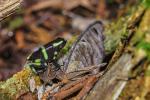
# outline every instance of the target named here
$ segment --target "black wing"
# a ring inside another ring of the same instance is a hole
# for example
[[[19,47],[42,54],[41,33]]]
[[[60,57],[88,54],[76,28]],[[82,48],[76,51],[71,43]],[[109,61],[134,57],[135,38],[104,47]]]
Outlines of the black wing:
[[[39,59],[44,60],[44,56],[42,52],[43,47],[44,48],[46,51],[46,55],[47,53],[48,59],[49,61],[53,60],[54,54],[55,52],[59,52],[65,45],[66,44],[66,40],[65,40],[62,38],[58,38],[46,44],[42,47],[37,48],[39,49],[34,50],[34,51],[28,58],[28,60],[35,61],[33,60]],[[59,45],[54,45],[57,44]]]

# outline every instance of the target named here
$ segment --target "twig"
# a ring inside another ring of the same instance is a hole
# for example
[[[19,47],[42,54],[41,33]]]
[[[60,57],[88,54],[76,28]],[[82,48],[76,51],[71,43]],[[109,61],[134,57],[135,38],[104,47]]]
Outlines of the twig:
[[[97,78],[95,75],[90,77],[89,78],[86,83],[84,87],[75,98],[75,100],[81,100],[85,95],[86,94],[87,94],[96,82],[98,80],[98,76]]]
[[[70,95],[79,90],[83,87],[85,82],[81,83],[83,82],[80,83],[65,91],[62,91],[55,94],[54,97],[55,98],[61,100],[59,99],[63,99]]]

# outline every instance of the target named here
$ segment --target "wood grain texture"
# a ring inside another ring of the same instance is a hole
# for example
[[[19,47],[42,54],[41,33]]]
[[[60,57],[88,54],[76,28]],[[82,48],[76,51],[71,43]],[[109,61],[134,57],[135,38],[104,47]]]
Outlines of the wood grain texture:
[[[128,75],[130,71],[133,66],[131,59],[131,55],[127,54],[123,54],[125,55],[122,55],[120,59],[115,63],[107,73],[105,73],[105,75],[101,77],[99,81],[98,81],[93,89],[87,97],[86,100],[116,100],[124,87],[126,85],[127,81],[124,79],[129,77],[128,76]]]
[[[22,0],[0,0],[0,21],[5,18],[12,14],[13,12],[14,14],[14,11],[20,7]]]

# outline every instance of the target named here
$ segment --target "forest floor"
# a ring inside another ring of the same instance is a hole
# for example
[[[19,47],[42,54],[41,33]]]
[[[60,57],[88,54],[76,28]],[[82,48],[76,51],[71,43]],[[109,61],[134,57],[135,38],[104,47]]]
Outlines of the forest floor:
[[[49,42],[53,40],[57,37],[62,37],[66,39],[66,40],[70,40],[74,37],[78,35],[85,30],[88,25],[97,20],[101,20],[106,27],[108,27],[104,30],[108,33],[109,25],[117,28],[118,28],[118,24],[120,19],[127,16],[132,16],[132,14],[135,10],[139,4],[139,1],[135,0],[66,0],[63,2],[60,0],[48,0],[50,1],[44,0],[45,1],[39,0],[24,0],[21,7],[16,12],[5,18],[0,19],[1,20],[0,29],[0,46],[1,44],[0,53],[0,81],[4,81],[8,79],[18,72],[22,70],[24,65],[26,61],[27,56],[31,53],[34,48]],[[150,100],[150,82],[149,71],[150,67],[149,62],[149,55],[148,50],[150,50],[149,40],[150,34],[145,34],[143,40],[137,42],[137,44],[133,42],[133,45],[137,45],[137,48],[144,48],[147,56],[142,51],[138,49],[134,49],[140,55],[145,57],[132,69],[132,73],[130,81],[128,80],[127,84],[119,98],[121,100],[133,100],[131,99],[139,100],[143,99],[144,100]],[[148,16],[150,11],[146,9],[143,15],[141,14],[142,17],[138,24],[141,24],[137,28],[137,33],[144,32],[150,33],[147,27],[149,27],[148,25],[149,18],[145,17]],[[114,25],[110,25],[110,23],[114,23]],[[111,32],[117,32],[115,31],[111,30]]]

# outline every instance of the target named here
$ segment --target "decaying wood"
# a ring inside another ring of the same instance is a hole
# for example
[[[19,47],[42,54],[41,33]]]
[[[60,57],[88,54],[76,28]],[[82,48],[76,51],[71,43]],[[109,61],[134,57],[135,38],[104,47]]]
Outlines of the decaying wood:
[[[115,63],[107,73],[102,76],[94,88],[87,97],[86,99],[89,100],[93,100],[93,99],[97,100],[101,100],[102,97],[103,99],[104,100],[112,100],[113,97],[113,100],[115,100],[118,96],[123,88],[127,81],[123,80],[123,78],[128,77],[128,74],[133,65],[131,61],[131,55],[127,54],[123,54],[125,55],[122,55],[120,59]]]
[[[100,100],[103,98],[103,100],[116,100],[125,86],[127,82],[127,80],[129,76],[129,72],[131,71],[132,67],[134,67],[137,63],[143,59],[143,57],[137,57],[133,58],[132,55],[133,54],[127,54],[125,49],[130,46],[134,46],[132,45],[134,44],[130,43],[134,41],[132,40],[136,35],[136,30],[135,30],[138,26],[144,14],[145,9],[143,8],[139,8],[136,12],[136,13],[132,15],[127,24],[126,31],[127,33],[125,38],[119,43],[118,47],[115,52],[107,67],[109,67],[105,70],[107,71],[99,80],[96,84],[96,85],[87,97],[86,99],[89,100],[93,99]],[[134,58],[134,62],[133,60]]]
[[[84,82],[86,82],[85,85],[79,93],[75,98],[75,100],[81,100],[86,94],[87,96],[87,94],[91,89],[96,82],[97,82],[98,78],[98,77],[95,76],[97,75],[92,75],[94,76],[89,77],[89,79]]]
[[[62,88],[61,91],[60,91],[53,95],[55,96],[52,96],[56,99],[60,99],[60,100],[65,98],[69,96],[70,96],[70,95],[75,93],[81,89],[81,90],[78,95],[73,98],[76,100],[81,100],[89,91],[93,86],[98,79],[98,75],[88,75],[84,77],[79,80],[75,81],[77,82],[72,82],[72,84],[67,86],[64,87],[66,88]]]
[[[9,16],[10,15],[15,12],[16,8],[17,10],[21,4],[22,0],[0,0],[0,21],[5,18]]]

